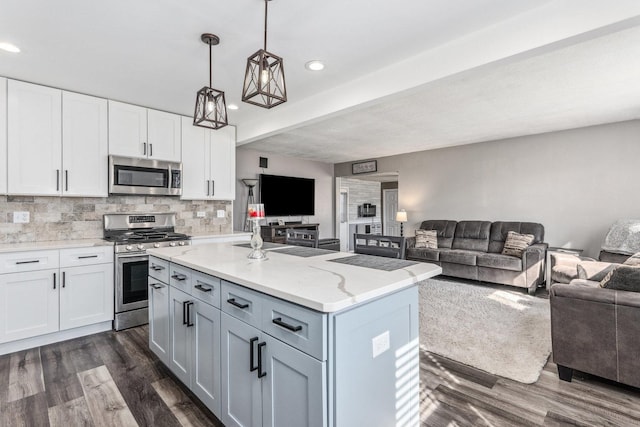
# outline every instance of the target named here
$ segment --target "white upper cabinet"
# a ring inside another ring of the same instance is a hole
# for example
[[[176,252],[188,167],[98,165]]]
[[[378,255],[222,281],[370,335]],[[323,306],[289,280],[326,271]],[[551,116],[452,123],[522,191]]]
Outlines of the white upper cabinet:
[[[227,126],[218,130],[211,130],[193,125],[191,117],[182,117],[182,137],[183,189],[181,198],[187,200],[235,200],[235,127]]]
[[[124,156],[173,161],[180,161],[181,147],[180,116],[168,113],[114,101],[109,101],[109,154]]]
[[[62,194],[67,196],[108,197],[108,121],[107,100],[69,92],[63,92],[63,115],[62,124],[63,146],[63,183]]]
[[[0,78],[0,168],[0,194],[6,194],[7,190],[7,78]]]
[[[8,80],[8,87],[8,194],[44,195],[59,195],[62,187],[62,152],[61,111],[62,97],[61,90],[12,80]]]

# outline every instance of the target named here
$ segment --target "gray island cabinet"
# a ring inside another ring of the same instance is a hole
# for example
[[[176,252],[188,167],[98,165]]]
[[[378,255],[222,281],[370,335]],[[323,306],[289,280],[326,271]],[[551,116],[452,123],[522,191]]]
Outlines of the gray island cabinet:
[[[389,271],[330,261],[354,254],[320,251],[317,256],[303,257],[271,250],[266,260],[250,260],[245,257],[251,251],[244,245],[216,243],[186,248],[166,248],[150,250],[149,271],[149,347],[160,359],[226,426],[419,426],[418,282],[441,273],[439,266],[417,263]]]

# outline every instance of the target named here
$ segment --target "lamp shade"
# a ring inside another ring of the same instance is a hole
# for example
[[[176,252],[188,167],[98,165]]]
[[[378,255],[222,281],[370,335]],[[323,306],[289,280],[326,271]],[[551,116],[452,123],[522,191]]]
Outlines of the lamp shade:
[[[396,221],[399,222],[407,222],[407,214],[405,210],[404,209],[396,212]]]

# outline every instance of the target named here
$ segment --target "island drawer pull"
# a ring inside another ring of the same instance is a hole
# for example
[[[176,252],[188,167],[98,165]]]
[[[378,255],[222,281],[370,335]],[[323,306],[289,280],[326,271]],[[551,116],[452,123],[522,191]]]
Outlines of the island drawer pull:
[[[268,374],[262,370],[262,357],[263,353],[262,352],[262,348],[266,346],[266,342],[263,342],[258,344],[258,378],[262,378]]]
[[[18,265],[23,264],[39,263],[41,261],[39,260],[31,260],[27,261],[18,261],[14,264]]]
[[[186,316],[187,320],[186,325],[188,327],[194,326],[194,323],[191,322],[191,306],[194,305],[194,302],[190,301],[188,301],[186,305]]]
[[[150,284],[154,289],[162,289],[164,286],[158,283],[154,283]]]
[[[183,325],[186,325],[187,323],[187,318],[186,320],[187,312],[187,308],[186,308],[189,301],[185,300],[182,304],[183,304]]]
[[[186,275],[175,273],[177,274],[175,274],[170,277],[176,280],[181,281],[182,281],[186,280],[187,276]]]
[[[302,326],[300,325],[293,326],[283,321],[281,317],[280,318],[276,318],[272,320],[273,323],[284,328],[289,330],[293,332],[297,332],[301,330],[302,330]]]
[[[150,270],[151,269],[155,271],[159,271],[164,269],[164,267],[153,264],[150,266]]]
[[[202,284],[198,284],[194,286],[197,289],[203,292],[211,292],[212,290],[212,288],[207,288],[201,285]]]
[[[98,255],[87,255],[85,256],[78,256],[78,259],[83,259],[94,258],[98,258]]]
[[[250,371],[252,372],[258,369],[258,366],[254,366],[254,350],[253,352],[254,347],[254,343],[258,341],[259,337],[255,337],[250,339],[249,344],[250,342]]]
[[[244,303],[246,304],[239,303],[234,299],[236,298],[232,298],[227,300],[228,303],[233,305],[241,309],[245,309],[249,307],[249,304]]]

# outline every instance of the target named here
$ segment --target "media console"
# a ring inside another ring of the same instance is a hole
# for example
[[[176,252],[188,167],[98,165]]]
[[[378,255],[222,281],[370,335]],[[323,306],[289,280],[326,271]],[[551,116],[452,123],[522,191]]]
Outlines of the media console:
[[[286,244],[286,231],[288,228],[310,230],[318,232],[319,224],[297,224],[275,225],[271,225],[261,226],[261,236],[265,242],[279,243]]]

